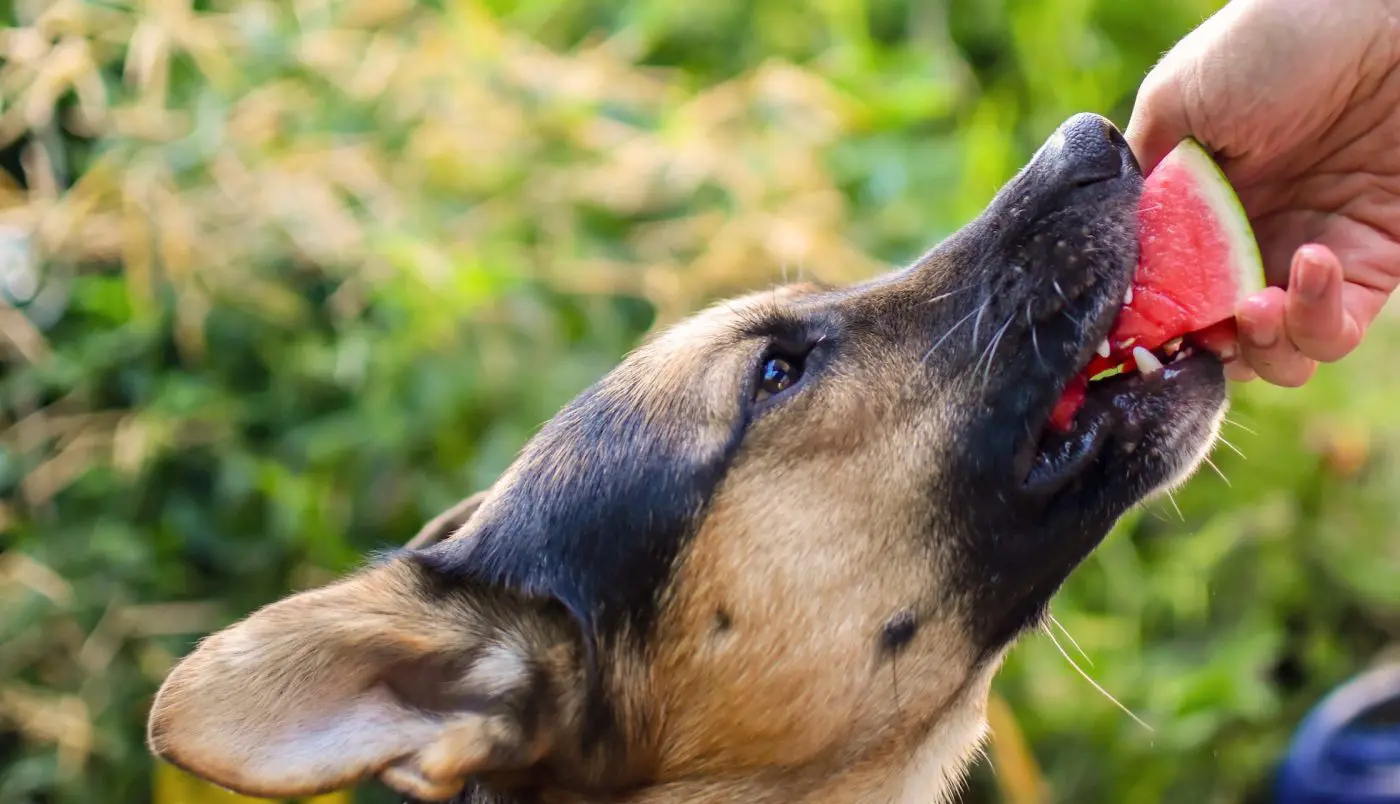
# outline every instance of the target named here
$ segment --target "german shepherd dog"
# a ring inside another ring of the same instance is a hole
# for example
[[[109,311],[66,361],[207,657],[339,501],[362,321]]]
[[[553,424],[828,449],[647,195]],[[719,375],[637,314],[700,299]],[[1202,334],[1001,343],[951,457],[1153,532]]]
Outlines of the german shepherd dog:
[[[1052,595],[1129,507],[1193,472],[1215,438],[1227,399],[1222,364],[1207,351],[1191,352],[1161,370],[1095,382],[1070,434],[1046,428],[1065,383],[1085,368],[1121,308],[1136,266],[1141,171],[1122,136],[1105,118],[1086,114],[1068,119],[979,217],[909,267],[851,287],[786,286],[720,304],[654,336],[545,425],[493,487],[429,524],[413,544],[330,586],[293,595],[206,639],[174,668],[153,703],[148,740],[156,755],[221,786],[260,797],[304,796],[375,777],[413,801],[467,804],[929,803],[954,798],[983,738],[989,685],[1013,639],[1042,620]]]

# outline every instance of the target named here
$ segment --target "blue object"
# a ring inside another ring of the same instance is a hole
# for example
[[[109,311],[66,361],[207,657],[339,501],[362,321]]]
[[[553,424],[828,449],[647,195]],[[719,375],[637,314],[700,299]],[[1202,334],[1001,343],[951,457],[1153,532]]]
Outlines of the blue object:
[[[1330,694],[1306,717],[1296,733],[1278,775],[1276,792],[1278,804],[1400,804],[1400,664],[1381,668],[1354,679]],[[1364,723],[1365,717],[1384,708],[1390,709],[1390,717],[1381,723]]]

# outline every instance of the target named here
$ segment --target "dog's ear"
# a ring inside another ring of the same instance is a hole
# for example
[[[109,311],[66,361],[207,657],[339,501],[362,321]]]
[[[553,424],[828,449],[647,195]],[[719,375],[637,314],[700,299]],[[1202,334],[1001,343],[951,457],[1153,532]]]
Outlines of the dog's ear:
[[[149,723],[149,742],[154,753],[205,779],[248,795],[283,798],[310,795],[347,786],[374,775],[401,793],[423,800],[446,800],[461,791],[469,776],[527,769],[549,750],[573,716],[579,673],[577,632],[568,616],[554,605],[497,591],[443,584],[412,559],[401,558],[325,587],[289,597],[206,639],[173,670],[155,699]]]
[[[486,497],[487,492],[478,492],[457,504],[425,524],[415,536],[405,545],[405,549],[414,550],[425,548],[449,538],[467,523]]]

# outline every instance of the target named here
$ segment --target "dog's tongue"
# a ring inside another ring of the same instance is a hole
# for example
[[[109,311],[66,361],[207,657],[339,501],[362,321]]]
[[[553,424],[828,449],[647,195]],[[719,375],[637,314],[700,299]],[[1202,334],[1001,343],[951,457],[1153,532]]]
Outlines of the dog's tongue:
[[[1139,265],[1123,307],[1109,335],[1083,374],[1071,380],[1053,412],[1050,425],[1063,431],[1072,429],[1074,416],[1082,406],[1090,379],[1111,371],[1152,370],[1164,357],[1170,359],[1183,338],[1218,355],[1228,353],[1235,339],[1234,309],[1241,298],[1264,287],[1263,263],[1248,218],[1235,193],[1210,155],[1195,140],[1181,142],[1146,179],[1139,206]]]

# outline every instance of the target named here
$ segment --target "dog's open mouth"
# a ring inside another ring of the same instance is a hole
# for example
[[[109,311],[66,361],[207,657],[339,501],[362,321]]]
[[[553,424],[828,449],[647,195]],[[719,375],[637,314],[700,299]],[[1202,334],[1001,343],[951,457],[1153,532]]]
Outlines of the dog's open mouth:
[[[1086,340],[1076,373],[1064,383],[1055,411],[1034,427],[1017,460],[1017,470],[1026,491],[1037,494],[1053,494],[1062,490],[1102,457],[1111,444],[1117,454],[1130,455],[1138,449],[1154,426],[1181,414],[1173,405],[1182,384],[1196,384],[1220,369],[1220,359],[1204,345],[1204,333],[1190,333],[1173,339],[1156,349],[1135,348],[1132,362],[1089,378],[1086,370],[1098,351],[1095,346],[1112,327],[1123,307],[1115,304],[1096,326],[1086,327]],[[1068,408],[1068,425],[1051,426],[1051,418]]]

